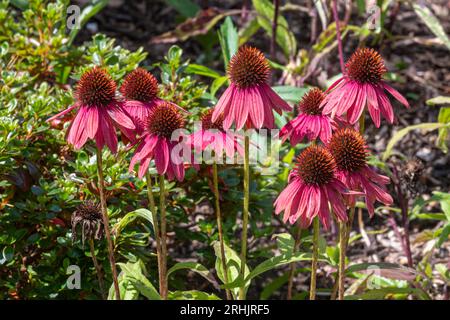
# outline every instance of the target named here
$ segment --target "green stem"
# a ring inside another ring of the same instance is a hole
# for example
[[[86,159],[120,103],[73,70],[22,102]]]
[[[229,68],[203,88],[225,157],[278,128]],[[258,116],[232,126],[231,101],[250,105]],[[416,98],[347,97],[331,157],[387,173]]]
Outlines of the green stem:
[[[296,264],[295,262],[291,262],[290,264],[289,277],[288,283],[287,300],[291,300],[292,298],[293,281],[295,273],[295,268]],[[298,228],[295,240],[293,252],[294,254],[298,252],[299,246],[300,246],[302,229],[298,223]]]
[[[240,273],[243,280],[243,283],[239,291],[239,300],[245,300],[245,270],[246,262],[247,240],[248,217],[249,211],[249,187],[250,179],[249,156],[249,138],[246,134],[245,139],[245,143],[244,166],[244,188],[243,217],[243,224],[241,244],[241,264]]]
[[[312,261],[311,274],[310,295],[310,300],[315,300],[316,296],[316,278],[317,272],[319,244],[319,231],[320,233],[319,225],[319,221],[318,217],[315,217],[313,221],[313,246]]]
[[[339,259],[338,284],[338,300],[343,300],[344,298],[344,294],[345,268],[346,246],[346,230],[345,223],[340,221],[339,226],[339,237],[340,241],[339,245],[340,249]]]
[[[88,240],[89,241],[91,257],[93,261],[94,266],[96,270],[98,280],[101,293],[103,299],[106,300],[107,298],[103,279],[102,275],[101,268],[100,264],[99,264],[95,254],[95,251],[94,242],[92,238]]]
[[[219,235],[220,249],[224,279],[225,284],[228,284],[228,275],[227,262],[225,254],[224,240],[223,233],[221,213],[220,206],[219,189],[218,184],[218,167],[216,161],[213,164],[213,181],[214,187],[215,203],[215,207],[217,223]],[[229,289],[226,289],[226,294],[227,300],[231,300],[231,294]]]
[[[163,285],[162,271],[161,258],[162,260],[161,247],[161,243],[159,225],[154,197],[153,194],[152,179],[150,175],[149,171],[146,172],[147,189],[147,193],[149,204],[150,210],[152,214],[154,232],[155,236],[156,243],[157,259],[158,268],[159,282],[159,287],[160,295],[162,295],[162,283]]]
[[[102,217],[108,246],[109,259],[111,267],[112,273],[113,282],[116,296],[116,300],[120,300],[120,291],[118,283],[118,279],[116,265],[114,254],[114,249],[109,226],[109,219],[107,211],[107,207],[104,188],[104,182],[102,158],[102,151],[97,147],[97,165],[98,181],[98,185],[100,197]]]
[[[166,215],[165,192],[165,184],[164,175],[159,175],[160,199],[161,226],[161,275],[162,282],[161,289],[161,296],[163,300],[167,300],[168,290],[167,267],[167,245],[166,222]]]

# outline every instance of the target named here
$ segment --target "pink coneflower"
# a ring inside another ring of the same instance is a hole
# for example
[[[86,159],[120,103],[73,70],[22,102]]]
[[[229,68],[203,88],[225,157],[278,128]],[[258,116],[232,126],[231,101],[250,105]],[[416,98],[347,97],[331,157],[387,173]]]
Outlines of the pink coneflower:
[[[333,83],[327,91],[329,93],[322,103],[324,114],[328,114],[340,116],[346,112],[348,121],[352,124],[356,123],[360,117],[366,105],[373,121],[377,128],[380,126],[380,114],[392,124],[394,120],[394,115],[392,106],[385,91],[386,90],[396,99],[405,106],[409,107],[407,100],[397,91],[381,79],[387,70],[383,60],[379,53],[372,49],[364,48],[357,49],[346,63],[346,74]]]
[[[152,108],[145,122],[145,130],[130,163],[129,170],[132,171],[136,163],[140,162],[140,167],[138,173],[139,179],[144,176],[149,166],[151,160],[154,159],[157,171],[161,175],[166,174],[168,179],[172,181],[175,176],[180,182],[184,177],[184,166],[181,160],[182,159],[171,159],[172,149],[179,143],[176,141],[171,141],[171,136],[175,130],[184,128],[185,122],[177,107],[169,103],[165,102],[156,105]],[[177,160],[178,164],[173,161]]]
[[[105,143],[113,153],[117,153],[117,145],[118,141],[114,127],[118,127],[123,132],[135,129],[132,119],[126,113],[116,99],[116,84],[107,72],[103,69],[98,67],[94,67],[82,75],[76,89],[75,96],[76,101],[74,105],[47,120],[50,122],[65,115],[74,109],[78,109],[76,116],[70,125],[67,137],[68,142],[73,145],[75,149],[79,149],[85,144],[88,139],[94,139],[98,148],[102,149]]]
[[[275,207],[275,213],[279,214],[284,211],[283,221],[289,221],[292,225],[300,218],[300,225],[304,228],[308,227],[311,223],[314,217],[318,216],[325,228],[328,228],[330,224],[330,205],[338,221],[347,221],[346,208],[344,201],[343,194],[348,193],[346,186],[335,177],[335,173],[336,163],[330,152],[323,147],[315,145],[312,145],[304,150],[297,158],[295,169],[289,174],[288,185],[280,194],[274,203]]]
[[[385,187],[391,180],[387,177],[376,173],[373,168],[367,165],[368,148],[364,139],[359,132],[352,128],[341,128],[334,133],[328,145],[329,150],[335,159],[337,166],[336,176],[341,181],[349,188],[356,191],[361,191],[365,197],[368,211],[371,216],[374,214],[374,204],[376,200],[380,201],[386,205],[391,205],[393,201],[392,197],[388,194]],[[355,205],[355,195],[349,195],[349,205]]]
[[[215,155],[222,156],[225,152],[226,156],[233,159],[236,151],[242,156],[244,155],[244,151],[238,140],[243,140],[240,136],[230,132],[226,132],[223,128],[223,117],[219,117],[214,123],[212,120],[213,109],[210,109],[201,116],[201,130],[195,132],[188,137],[188,143],[193,146],[195,151],[203,151],[209,148],[214,151]]]
[[[326,96],[319,88],[313,88],[304,95],[298,107],[300,114],[294,119],[288,122],[280,131],[280,136],[284,142],[288,137],[292,146],[294,146],[306,137],[310,141],[317,139],[318,137],[325,143],[329,142],[332,132],[332,127],[336,125],[329,115],[322,114],[322,107],[319,106]]]
[[[136,127],[136,131],[140,136],[145,130],[145,119],[147,119],[151,109],[157,104],[162,102],[163,100],[158,97],[158,81],[151,73],[146,70],[141,68],[137,68],[126,76],[121,86],[120,91],[125,99],[123,103],[124,108],[132,118]]]
[[[241,129],[246,124],[248,128],[261,128],[264,126],[269,129],[274,128],[274,118],[272,109],[281,114],[283,110],[290,111],[291,107],[273,91],[267,83],[270,73],[270,69],[268,61],[258,49],[243,45],[231,59],[227,70],[231,83],[219,100],[214,110],[212,120],[215,121],[223,114],[224,120],[223,125],[226,130],[230,128],[234,123],[237,130]]]

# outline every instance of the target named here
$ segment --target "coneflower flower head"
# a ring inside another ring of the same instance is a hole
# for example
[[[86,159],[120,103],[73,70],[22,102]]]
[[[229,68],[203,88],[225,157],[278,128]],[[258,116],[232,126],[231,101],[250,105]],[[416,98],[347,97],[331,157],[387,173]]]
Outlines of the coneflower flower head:
[[[269,64],[263,53],[257,49],[252,47],[244,46],[231,58],[227,71],[231,82],[240,88],[246,88],[267,83],[270,75],[270,69]]]
[[[109,74],[103,69],[99,67],[95,67],[83,73],[76,87],[76,90],[74,95],[76,100],[74,105],[47,120],[50,122],[65,115],[74,109],[78,109],[75,117],[70,126],[67,137],[68,142],[73,145],[75,149],[79,149],[85,144],[88,139],[95,139],[98,148],[102,149],[105,143],[114,154],[117,150],[117,137],[114,127],[118,128],[125,134],[135,129],[135,127],[132,120],[116,99],[116,84]]]
[[[220,115],[213,123],[212,119],[213,109],[208,109],[207,111],[202,114],[200,119],[202,123],[202,129],[206,130],[213,129],[224,131],[223,126],[223,115]]]
[[[322,109],[321,102],[325,99],[325,95],[321,89],[317,88],[311,88],[302,98],[298,106],[299,114],[297,117],[287,123],[280,131],[280,136],[284,142],[288,138],[290,139],[290,143],[294,146],[306,137],[310,141],[320,138],[324,143],[328,142],[332,132],[332,128],[336,126],[335,122],[330,116],[322,114]]]
[[[227,71],[231,84],[223,94],[219,100],[214,110],[212,120],[214,121],[223,114],[224,120],[223,124],[226,131],[235,123],[236,129],[239,130],[245,125],[249,128],[260,128],[264,126],[268,128],[274,128],[274,121],[273,110],[281,114],[282,110],[290,111],[291,107],[275,93],[267,83],[270,73],[269,63],[262,53],[258,49],[243,45],[231,59]]]
[[[120,91],[126,100],[130,100],[139,101],[145,103],[149,103],[158,97],[158,81],[151,73],[146,70],[142,68],[137,68],[126,76],[121,86]]]
[[[325,97],[325,95],[321,89],[317,88],[313,88],[307,92],[302,98],[302,99],[299,104],[298,107],[299,112],[309,115],[321,115],[323,107],[322,108],[321,104]]]
[[[76,241],[77,237],[76,227],[79,225],[81,226],[82,238],[82,243],[84,247],[85,238],[98,240],[102,238],[104,232],[103,225],[102,215],[101,211],[100,204],[90,201],[85,201],[79,205],[73,213],[71,218],[72,232],[72,241]]]
[[[336,162],[338,169],[350,172],[354,172],[359,170],[367,165],[368,149],[365,141],[359,132],[352,128],[342,128],[336,131],[329,144],[329,148]]]
[[[397,91],[386,83],[382,78],[387,71],[385,64],[380,54],[373,49],[367,48],[358,48],[352,55],[346,64],[346,70],[344,75],[330,86],[327,92],[330,92],[322,103],[324,114],[328,114],[340,116],[345,113],[350,124],[356,124],[366,106],[375,125],[379,128],[381,120],[380,115],[387,119],[389,123],[393,123],[394,119],[394,115],[392,106],[385,92],[386,89],[394,98],[407,107],[409,107],[407,100]]]
[[[330,182],[334,177],[334,173],[336,166],[335,160],[329,152],[325,149],[316,145],[314,145],[304,150],[297,158],[296,161],[295,173],[305,184],[321,186]]]
[[[350,58],[345,65],[347,74],[350,79],[356,81],[360,83],[369,83],[375,85],[381,81],[383,76],[387,71],[385,66],[384,61],[378,52],[373,49],[367,48],[361,48],[356,51]]]
[[[140,166],[138,175],[141,179],[145,175],[151,160],[154,159],[157,171],[161,175],[166,174],[170,181],[175,177],[181,181],[184,177],[184,166],[181,159],[171,159],[172,149],[180,142],[171,140],[173,134],[175,130],[184,128],[185,124],[185,120],[180,111],[176,106],[168,102],[162,102],[153,107],[144,121],[145,125],[144,132],[136,150],[132,158],[130,165],[129,170],[132,171],[136,163],[140,161]]]
[[[341,181],[349,188],[356,191],[361,191],[366,199],[366,205],[370,215],[372,216],[374,212],[374,202],[377,200],[389,206],[393,201],[391,196],[386,191],[385,186],[390,181],[388,177],[377,174],[372,167],[368,166],[367,162],[367,158],[369,154],[367,144],[362,136],[357,130],[347,127],[335,131],[327,147],[335,159],[337,167],[336,176]],[[348,195],[348,201],[350,205],[354,205],[355,201],[355,195]]]
[[[165,138],[170,138],[175,130],[184,128],[185,124],[185,120],[177,108],[170,104],[166,103],[157,106],[151,110],[146,122],[148,133],[155,135]]]
[[[132,137],[130,140],[134,143],[133,134],[142,135],[144,130],[145,124],[144,122],[147,118],[151,109],[157,104],[161,103],[163,100],[158,97],[158,82],[152,74],[143,68],[137,68],[126,76],[121,86],[120,91],[125,100],[123,103],[124,108],[132,118],[136,128],[135,132],[130,132],[126,135]]]
[[[76,86],[76,90],[75,95],[76,99],[80,101],[82,105],[91,106],[106,107],[115,99],[116,91],[116,84],[109,74],[105,70],[98,67],[95,67],[82,74],[81,78]]]
[[[336,179],[335,175],[336,163],[333,157],[329,151],[323,147],[316,145],[312,145],[304,150],[297,158],[295,167],[289,176],[288,186],[282,191],[274,203],[275,207],[275,213],[279,214],[284,211],[283,221],[289,221],[292,225],[299,219],[301,227],[305,228],[310,225],[314,217],[318,216],[325,228],[329,227],[331,221],[330,216],[330,206],[333,210],[333,213],[339,221],[347,221],[346,208],[343,195],[351,193],[343,183]]]

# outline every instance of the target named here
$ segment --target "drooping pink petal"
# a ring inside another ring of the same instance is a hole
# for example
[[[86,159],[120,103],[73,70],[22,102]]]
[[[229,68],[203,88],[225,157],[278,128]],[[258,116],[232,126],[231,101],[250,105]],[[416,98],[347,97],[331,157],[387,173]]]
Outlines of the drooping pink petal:
[[[234,110],[234,118],[236,125],[236,130],[238,130],[242,129],[248,118],[249,110],[251,101],[250,100],[249,89],[240,89],[235,101],[232,102]]]
[[[401,103],[406,107],[409,108],[409,104],[407,100],[395,89],[386,83],[384,82],[382,82],[383,87],[397,100]]]
[[[366,104],[367,94],[367,86],[368,85],[364,84],[363,85],[359,85],[359,93],[357,98],[347,114],[347,118],[350,123],[350,124],[354,124],[358,121],[362,114]]]
[[[215,107],[214,110],[212,117],[212,122],[216,122],[219,117],[223,114],[226,116],[227,112],[226,112],[228,109],[234,94],[235,88],[236,88],[234,84],[231,84],[225,91],[220,98]],[[229,129],[229,127],[224,127],[224,129]]]
[[[117,146],[118,142],[116,133],[112,122],[110,118],[106,112],[102,110],[99,110],[99,122],[101,130],[101,133],[106,144],[113,154],[117,152]],[[100,130],[97,130],[97,134],[98,134]]]
[[[132,120],[128,114],[118,105],[110,104],[106,109],[108,114],[113,121],[118,125],[125,128],[131,129],[135,129],[135,126]]]
[[[264,122],[264,112],[263,101],[261,96],[258,90],[254,88],[249,88],[249,96],[250,100],[249,109],[249,113],[252,123],[255,128],[261,128]]]
[[[99,118],[98,111],[97,107],[89,107],[87,111],[87,115],[85,120],[87,121],[87,134],[88,138],[93,139],[96,135],[99,124]]]
[[[394,121],[394,115],[393,108],[389,100],[384,92],[380,89],[376,89],[378,104],[380,107],[381,112],[383,115],[388,121],[391,125]]]
[[[169,151],[168,144],[165,138],[160,138],[159,140],[158,138],[158,143],[156,144],[154,153],[155,163],[158,173],[161,175],[165,174],[167,170],[170,159],[170,155]]]

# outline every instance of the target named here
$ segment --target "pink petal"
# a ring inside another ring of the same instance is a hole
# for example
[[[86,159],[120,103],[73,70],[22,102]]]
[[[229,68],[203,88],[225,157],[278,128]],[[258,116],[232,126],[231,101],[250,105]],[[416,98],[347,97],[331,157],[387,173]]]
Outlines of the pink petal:
[[[211,118],[214,123],[217,120],[221,114],[224,114],[224,118],[226,115],[226,111],[228,106],[229,106],[235,90],[235,87],[232,83],[225,91],[220,98],[215,107]],[[229,128],[224,128],[227,129]]]
[[[167,142],[165,138],[159,138],[157,143],[155,147],[155,155],[154,153],[155,163],[156,167],[159,174],[162,175],[166,173],[170,159],[169,160],[170,153],[169,155],[169,150]]]
[[[263,124],[264,120],[264,109],[262,97],[257,89],[253,88],[249,89],[249,97],[250,101],[249,106],[249,114],[252,122],[255,128],[261,128]]]
[[[382,82],[383,87],[397,100],[405,106],[405,107],[409,108],[409,104],[407,100],[395,89],[384,82]]]

